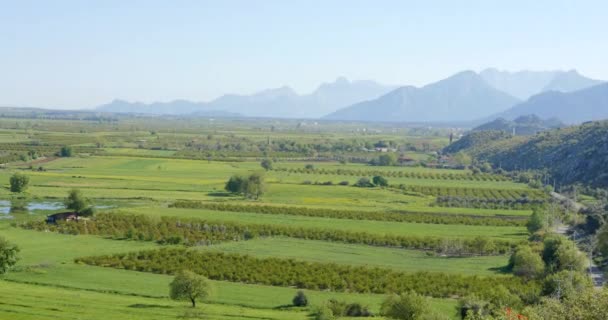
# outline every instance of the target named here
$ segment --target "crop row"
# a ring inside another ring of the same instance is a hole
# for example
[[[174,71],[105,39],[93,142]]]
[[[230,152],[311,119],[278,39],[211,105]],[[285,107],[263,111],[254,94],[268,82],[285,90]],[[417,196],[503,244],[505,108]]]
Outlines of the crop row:
[[[248,204],[244,205],[224,203],[180,200],[173,203],[169,206],[175,208],[204,209],[218,211],[243,212],[270,214],[276,214],[331,218],[361,220],[391,221],[436,224],[451,224],[474,225],[499,226],[524,226],[526,222],[524,219],[517,217],[494,217],[433,213],[405,212],[366,211],[344,210],[317,208],[258,205]]]
[[[438,197],[442,196],[461,197],[482,199],[507,200],[516,200],[520,199],[537,200],[546,200],[547,196],[543,191],[530,189],[530,190],[499,189],[487,188],[448,187],[442,186],[430,186],[408,185],[391,186],[405,191],[424,194]]]
[[[230,254],[219,252],[190,250],[182,248],[164,248],[157,250],[152,250],[122,254],[78,258],[75,262],[99,266],[164,274],[173,274],[183,269],[187,269],[215,280],[323,290],[384,294],[414,291],[424,295],[442,297],[464,296],[474,294],[482,296],[498,287],[506,288],[513,295],[539,291],[538,283],[532,281],[526,282],[514,277],[489,277],[467,276],[455,274],[422,272],[410,273],[381,268],[343,265],[331,263],[305,262],[291,259],[269,258],[258,258],[246,255]]]
[[[470,208],[493,209],[499,209],[528,210],[541,207],[545,204],[545,200],[538,200],[526,198],[512,199],[497,199],[477,198],[453,196],[439,196],[433,204],[434,205],[444,207],[461,207]]]
[[[501,175],[481,173],[477,174],[469,173],[435,172],[424,171],[420,172],[389,170],[344,169],[310,168],[277,168],[273,170],[292,173],[309,174],[343,175],[350,176],[362,176],[379,175],[387,177],[400,178],[428,179],[447,180],[460,180],[483,181],[506,181],[510,180],[509,178]]]
[[[21,226],[28,229],[57,232],[65,234],[91,234],[107,236],[117,239],[131,239],[145,241],[156,241],[160,243],[195,245],[206,245],[226,241],[234,241],[245,240],[257,237],[283,236],[304,239],[330,241],[377,246],[394,247],[424,250],[431,250],[444,254],[454,256],[504,254],[511,251],[519,242],[504,240],[495,240],[485,237],[455,239],[427,236],[411,236],[380,234],[372,234],[364,232],[353,232],[329,229],[257,224],[245,224],[226,222],[213,222],[197,219],[183,219],[172,217],[163,217],[156,219],[143,215],[136,215],[101,213],[89,220],[75,221],[61,221],[56,224],[47,224],[41,221],[30,221]]]

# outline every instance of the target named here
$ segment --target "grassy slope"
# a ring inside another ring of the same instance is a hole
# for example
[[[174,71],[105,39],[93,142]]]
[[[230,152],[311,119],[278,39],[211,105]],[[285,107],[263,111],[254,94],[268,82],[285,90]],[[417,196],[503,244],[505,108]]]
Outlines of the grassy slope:
[[[30,291],[58,290],[58,296],[73,294],[70,289],[84,289],[79,294],[105,293],[99,305],[102,310],[106,303],[111,303],[115,298],[108,293],[118,294],[120,298],[124,296],[136,296],[133,303],[145,303],[150,298],[166,299],[168,292],[168,283],[172,280],[170,276],[74,264],[73,259],[78,256],[133,251],[155,247],[156,245],[144,242],[108,240],[92,236],[75,236],[38,232],[8,227],[5,222],[0,228],[0,235],[19,245],[22,251],[17,270],[5,276],[5,280],[15,281],[31,286]],[[224,312],[236,312],[230,307],[243,307],[261,309],[270,309],[289,304],[297,289],[214,281],[212,281],[213,294],[209,302],[224,305]],[[368,306],[377,311],[384,296],[380,295],[324,292],[306,290],[312,305],[319,305],[331,298],[352,302],[356,301]],[[434,307],[446,314],[452,315],[455,304],[454,300],[432,299]],[[8,286],[0,286],[0,296],[7,294]],[[116,314],[129,314],[132,309],[124,309]],[[48,298],[48,304],[58,300]],[[282,319],[279,313],[278,317],[268,317],[272,319]],[[86,316],[95,319],[96,315],[92,314]],[[9,310],[17,311],[13,306]],[[34,303],[28,300],[25,304]],[[22,319],[38,319],[33,317]]]

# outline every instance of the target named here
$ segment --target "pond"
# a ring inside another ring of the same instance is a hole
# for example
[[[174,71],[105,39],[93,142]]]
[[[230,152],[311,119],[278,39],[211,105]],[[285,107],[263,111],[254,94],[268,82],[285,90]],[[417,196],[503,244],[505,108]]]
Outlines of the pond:
[[[65,208],[65,206],[62,202],[56,201],[28,201],[24,206],[25,210],[23,212],[31,213],[34,211],[54,211],[59,210]],[[0,219],[9,219],[13,218],[11,214],[11,200],[0,200]],[[114,207],[110,205],[95,205],[94,207],[97,209],[106,209]]]

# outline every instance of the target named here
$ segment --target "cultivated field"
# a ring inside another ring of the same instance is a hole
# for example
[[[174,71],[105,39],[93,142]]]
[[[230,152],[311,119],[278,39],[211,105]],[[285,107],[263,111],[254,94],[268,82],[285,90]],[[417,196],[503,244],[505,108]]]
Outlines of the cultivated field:
[[[362,133],[354,124],[338,126],[320,124],[317,129],[301,128],[288,121],[271,125],[263,120],[251,123],[194,120],[150,121],[127,119],[112,121],[0,119],[0,143],[4,165],[0,172],[0,199],[12,204],[16,198],[42,207],[24,212],[7,210],[0,218],[0,235],[20,247],[20,262],[0,279],[0,319],[167,319],[190,318],[221,319],[309,319],[314,310],[331,299],[362,304],[378,315],[381,303],[394,289],[372,274],[385,273],[394,276],[395,288],[412,288],[428,296],[433,308],[448,319],[457,319],[456,302],[466,290],[481,294],[498,285],[513,293],[535,285],[521,282],[506,271],[509,253],[519,243],[527,241],[526,221],[534,206],[543,204],[546,194],[501,174],[439,168],[436,150],[445,145],[447,135],[396,128],[391,130],[381,127]],[[185,302],[169,300],[169,285],[174,269],[187,268],[186,256],[221,254],[262,266],[283,266],[272,280],[260,269],[223,271],[221,266],[190,264],[191,268],[209,276],[212,290],[210,296],[194,310]],[[80,221],[44,222],[46,215],[67,210],[55,207],[45,210],[44,203],[61,202],[72,189],[77,189],[97,206],[95,215]],[[246,176],[257,173],[264,174],[265,191],[259,198],[229,193],[223,188],[232,175]],[[174,250],[185,265],[166,268],[157,261],[137,261],[122,255],[141,251],[152,257],[163,248]],[[408,164],[370,165],[366,163],[385,154],[372,149],[380,141],[390,141],[395,157],[408,157]],[[330,279],[313,275],[290,274],[289,268],[344,268],[349,271]],[[10,192],[9,179],[16,171],[29,177],[28,189],[21,193]],[[291,307],[293,295],[302,288],[310,301],[309,307]],[[385,185],[355,186],[361,178],[371,179],[380,175],[389,182]],[[272,168],[261,168],[261,159],[272,159]],[[63,147],[70,147],[70,155],[59,156]],[[118,265],[101,260],[123,259]],[[424,281],[415,281],[417,274],[424,274]]]

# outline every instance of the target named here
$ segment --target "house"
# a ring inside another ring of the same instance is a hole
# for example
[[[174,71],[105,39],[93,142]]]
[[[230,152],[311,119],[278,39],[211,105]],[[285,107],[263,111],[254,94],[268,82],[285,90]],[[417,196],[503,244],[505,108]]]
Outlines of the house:
[[[73,212],[63,212],[61,213],[57,213],[50,215],[47,216],[46,222],[50,224],[54,224],[58,221],[76,221],[80,219],[80,218],[77,213]]]

